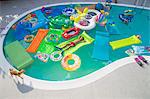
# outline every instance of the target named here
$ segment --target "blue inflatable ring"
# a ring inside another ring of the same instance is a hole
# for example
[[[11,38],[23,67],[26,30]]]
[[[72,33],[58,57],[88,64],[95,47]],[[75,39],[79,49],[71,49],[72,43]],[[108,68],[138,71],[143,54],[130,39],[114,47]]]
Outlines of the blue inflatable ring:
[[[70,16],[75,13],[75,9],[71,8],[67,8],[63,9],[62,13],[67,16]]]

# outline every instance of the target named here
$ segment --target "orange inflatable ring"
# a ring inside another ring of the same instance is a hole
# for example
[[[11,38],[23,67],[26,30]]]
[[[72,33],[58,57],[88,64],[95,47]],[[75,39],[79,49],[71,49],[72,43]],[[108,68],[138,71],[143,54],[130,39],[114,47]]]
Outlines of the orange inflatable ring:
[[[80,56],[78,56],[74,54],[68,54],[67,56],[63,57],[62,61],[61,62],[62,65],[65,70],[70,71],[74,71],[78,69],[79,68],[80,68],[81,61],[79,57]],[[74,60],[74,64],[71,65],[69,64],[68,63],[69,60]]]
[[[29,43],[30,41],[31,43],[34,38],[34,35],[27,35],[24,37],[24,41]]]

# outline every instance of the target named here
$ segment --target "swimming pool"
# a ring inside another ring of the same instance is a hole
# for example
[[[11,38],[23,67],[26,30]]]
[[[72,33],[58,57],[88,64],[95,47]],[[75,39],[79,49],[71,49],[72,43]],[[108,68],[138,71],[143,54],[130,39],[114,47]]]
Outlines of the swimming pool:
[[[110,64],[109,67],[113,64],[120,64],[121,62],[116,63],[118,62],[115,61],[128,56],[125,52],[127,49],[131,48],[131,46],[122,48],[117,50],[114,50],[114,52],[110,46],[109,49],[109,55],[110,59],[106,61],[102,61],[95,59],[91,58],[93,50],[94,44],[95,43],[91,43],[80,48],[76,51],[73,53],[79,56],[81,60],[81,64],[80,68],[75,71],[71,72],[67,71],[64,69],[62,67],[60,63],[61,62],[54,62],[50,60],[46,63],[42,62],[39,60],[34,58],[34,55],[36,54],[29,54],[33,57],[34,61],[31,65],[25,68],[24,68],[26,72],[24,73],[29,77],[30,77],[44,81],[46,80],[48,85],[48,82],[52,83],[53,82],[57,83],[62,82],[73,81],[77,79],[80,79],[88,77],[86,75],[94,74],[95,73],[99,70],[102,70],[103,72],[104,67],[107,67],[110,62],[114,62]],[[124,38],[129,37],[133,35],[140,34],[142,38],[142,44],[139,44],[145,46],[150,45],[150,30],[149,28],[150,24],[149,20],[149,16],[148,16],[150,12],[149,10],[136,8],[119,6],[113,5],[113,6],[108,17],[108,19],[109,19],[113,20],[121,33],[122,34],[116,35],[111,35],[109,38],[110,41],[112,41]],[[118,16],[120,13],[128,9],[135,10],[136,14],[132,22],[131,22],[127,25],[121,22]],[[9,29],[7,34],[5,38],[3,46],[5,46],[9,44],[14,41],[15,41],[15,39],[12,34],[14,33],[13,29]],[[95,38],[95,35],[96,31],[106,32],[105,28],[99,27],[97,24],[95,28],[95,29],[90,30],[86,31],[88,35],[92,37],[93,38]],[[33,11],[30,11],[19,17],[19,19],[21,18],[28,13]],[[17,20],[13,22],[12,23],[11,25],[15,23]],[[86,6],[86,4],[83,4],[85,5],[80,5],[82,6]],[[132,62],[133,61],[129,61],[125,63]],[[58,5],[55,5],[56,9]],[[87,3],[87,4],[91,4],[92,3]],[[32,85],[35,86],[36,86],[36,84]],[[143,26],[141,29],[141,25]],[[8,59],[7,56],[6,59]],[[122,65],[126,63],[121,64]],[[60,83],[59,87],[61,85]],[[96,73],[95,76],[97,75]],[[76,86],[71,86],[74,87]]]

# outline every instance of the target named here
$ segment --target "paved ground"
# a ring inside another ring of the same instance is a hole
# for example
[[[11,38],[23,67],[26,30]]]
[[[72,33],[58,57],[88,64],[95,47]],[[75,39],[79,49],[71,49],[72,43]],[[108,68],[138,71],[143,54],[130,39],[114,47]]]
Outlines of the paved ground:
[[[47,91],[34,89],[24,86],[20,85],[16,85],[12,79],[8,77],[1,71],[0,74],[0,99],[149,99],[150,95],[150,76],[149,78],[150,72],[150,66],[145,66],[145,68],[141,68],[136,64],[129,64],[125,66],[117,70],[116,70],[103,78],[93,83],[86,86],[80,88],[62,91]],[[12,15],[19,14],[36,7],[46,4],[62,2],[65,2],[70,1],[68,0],[19,0],[2,0],[4,1],[0,1],[0,16],[4,16],[12,14]],[[121,3],[133,4],[135,0],[118,0],[120,4]],[[150,0],[147,0],[146,5],[146,6],[150,6]],[[81,1],[100,1],[98,0],[80,0]],[[70,0],[71,1],[80,1],[78,0]]]
[[[120,68],[109,74],[103,78],[95,82],[80,88],[73,89],[69,90],[59,91],[47,91],[34,89],[19,85],[16,85],[12,79],[7,77],[3,77],[2,73],[1,72],[0,81],[0,98],[3,99],[149,99],[150,95],[150,76],[149,78],[150,72],[150,66],[145,66],[145,68],[142,68],[137,65],[138,64],[132,63],[134,64],[129,64]]]

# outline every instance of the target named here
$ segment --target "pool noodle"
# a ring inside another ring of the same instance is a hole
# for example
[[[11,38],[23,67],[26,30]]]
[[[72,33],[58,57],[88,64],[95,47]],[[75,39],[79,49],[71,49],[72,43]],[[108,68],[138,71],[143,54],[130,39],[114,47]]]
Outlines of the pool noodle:
[[[33,61],[32,57],[27,53],[23,47],[18,41],[15,41],[9,44],[4,47],[5,52],[8,57],[8,58],[10,61],[14,66],[15,67],[20,70],[21,69],[22,69],[30,65]]]
[[[98,59],[101,60],[109,60],[109,36],[108,35],[104,35],[104,34],[108,34],[108,33],[96,31],[96,33],[94,45],[92,56],[92,58]]]
[[[139,39],[134,35],[133,36],[119,40],[114,41],[110,42],[110,46],[111,45],[113,50],[121,48],[127,46],[135,44],[137,44],[141,43],[141,40]]]
[[[74,52],[80,48],[81,47],[88,44],[92,43],[94,40],[93,38],[92,38],[84,31],[80,36],[84,37],[84,40],[87,42],[81,42],[74,47],[73,47],[68,50],[64,52],[64,55],[70,54]],[[73,41],[79,38],[77,37],[75,37],[67,41],[63,42],[56,47],[59,47],[60,48],[66,45],[67,44],[68,44]]]
[[[26,51],[31,53],[35,53],[39,46],[44,37],[47,35],[48,31],[47,29],[39,29],[35,37],[28,48],[27,47]]]

